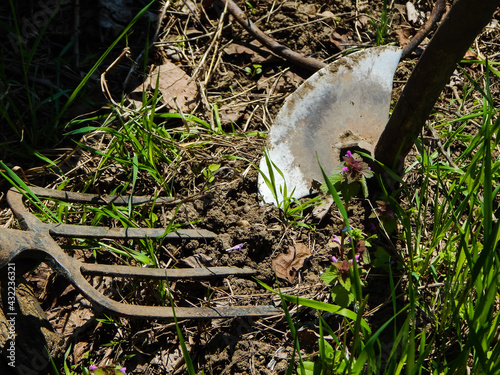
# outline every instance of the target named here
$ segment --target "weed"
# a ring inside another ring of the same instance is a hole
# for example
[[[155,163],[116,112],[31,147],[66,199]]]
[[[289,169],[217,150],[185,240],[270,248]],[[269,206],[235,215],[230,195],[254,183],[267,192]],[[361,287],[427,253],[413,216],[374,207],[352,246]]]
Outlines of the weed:
[[[256,13],[255,8],[249,1],[245,1],[245,5],[249,8],[253,15],[254,14]]]
[[[493,152],[499,146],[500,120],[489,90],[489,69],[483,85],[468,77],[473,87],[482,94],[482,102],[476,101],[475,112],[434,125],[448,137],[441,151],[448,152],[452,144],[458,144],[461,151],[454,161],[429,149],[417,139],[417,161],[405,170],[418,185],[411,185],[388,169],[381,166],[401,187],[390,194],[383,184],[382,175],[377,175],[384,197],[373,210],[372,218],[378,219],[380,229],[393,240],[403,244],[400,261],[404,261],[399,282],[406,279],[404,294],[407,300],[404,306],[398,303],[392,254],[378,245],[371,258],[363,259],[368,243],[375,239],[349,227],[348,206],[345,201],[363,189],[349,187],[347,179],[341,172],[329,177],[323,172],[325,183],[323,189],[331,193],[343,218],[346,230],[332,237],[332,247],[337,249],[331,266],[321,276],[324,281],[332,286],[332,297],[335,305],[321,306],[312,301],[279,293],[283,301],[310,307],[318,311],[318,351],[313,360],[299,360],[296,371],[300,374],[398,374],[404,372],[410,374],[429,373],[440,374],[473,372],[482,373],[495,373],[500,371],[500,360],[498,300],[500,285],[498,244],[500,240],[499,194],[500,190],[500,160]],[[363,327],[362,315],[366,300],[361,294],[363,286],[359,278],[364,271],[357,263],[363,264],[364,268],[381,267],[387,272],[392,313],[375,333]],[[320,311],[335,310],[334,306],[352,312],[350,325],[344,318],[345,329],[333,332],[328,327]],[[481,123],[472,134],[462,134],[463,129],[470,125],[472,121]],[[424,316],[432,330],[421,329],[417,322]],[[292,334],[298,329],[291,316],[287,318]],[[341,165],[343,172],[347,174],[351,170],[345,165]],[[437,287],[435,292],[428,286],[431,282]],[[301,350],[297,339],[294,350]],[[463,93],[470,96],[471,90],[467,88]],[[353,304],[354,311],[344,309]],[[325,330],[331,337],[325,340]]]
[[[258,64],[252,64],[251,66],[245,67],[244,71],[245,70],[251,77],[259,76],[258,75],[262,74],[262,65]]]
[[[252,163],[251,163],[258,171],[263,178],[267,186],[272,193],[274,200],[282,215],[282,219],[288,223],[309,228],[312,228],[308,225],[298,220],[303,219],[304,211],[320,203],[321,201],[321,197],[315,197],[302,203],[297,199],[293,197],[294,191],[289,192],[288,190],[287,183],[282,172],[270,158],[267,150],[264,150],[264,156],[269,174],[267,175],[258,167]],[[275,171],[280,175],[283,182],[283,184],[278,187],[277,181],[275,175]],[[250,163],[249,160],[241,159],[246,161]]]
[[[211,184],[215,179],[215,172],[222,166],[219,164],[210,164],[210,165],[202,170],[202,173],[204,177],[207,184]]]
[[[370,22],[372,26],[375,30],[376,44],[379,46],[385,44],[385,38],[388,34],[389,27],[389,23],[387,5],[387,0],[384,0],[381,14],[379,20],[375,20],[374,18],[370,18]]]

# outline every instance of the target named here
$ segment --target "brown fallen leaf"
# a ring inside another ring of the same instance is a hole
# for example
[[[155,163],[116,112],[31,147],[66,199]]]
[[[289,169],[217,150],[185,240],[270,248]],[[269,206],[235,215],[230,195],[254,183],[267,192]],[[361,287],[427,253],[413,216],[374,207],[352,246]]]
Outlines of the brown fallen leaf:
[[[298,270],[302,268],[305,260],[311,255],[311,250],[305,245],[301,243],[298,243],[293,246],[289,247],[288,253],[285,254],[283,253],[277,256],[272,262],[272,266],[276,274],[279,278],[288,280],[292,285],[295,281],[296,276]]]
[[[329,211],[331,206],[332,206],[334,201],[332,196],[329,195],[322,201],[320,205],[314,207],[312,213],[312,217],[320,222],[321,222],[326,215]]]
[[[403,28],[399,28],[390,33],[393,37],[395,35],[399,42],[399,46],[403,48],[410,43],[411,39],[411,38],[415,33],[416,31],[411,27],[407,27]]]
[[[189,75],[176,65],[168,61],[165,64],[155,67],[144,83],[133,90],[129,95],[129,99],[135,102],[136,106],[140,107],[143,103],[138,99],[142,98],[142,93],[143,89],[154,91],[158,81],[158,89],[163,96],[163,101],[171,108],[177,111],[177,106],[173,100],[174,96],[182,110],[188,112],[193,109],[196,103],[196,99],[198,94],[198,89],[194,80],[190,80]]]
[[[243,54],[252,55],[256,54],[256,51],[257,47],[252,45],[247,44],[247,45],[235,43],[231,43],[230,45],[225,48],[224,47],[224,52],[228,55],[236,55]]]
[[[213,258],[210,257],[204,254],[197,254],[181,259],[181,263],[182,262],[188,266],[194,268],[202,268],[208,266],[209,266],[213,259]]]
[[[338,49],[342,51],[346,48],[345,45],[349,40],[353,32],[351,30],[341,27],[337,27],[330,35],[330,40]]]
[[[479,58],[475,52],[474,52],[470,49],[468,49],[465,54],[463,58],[463,59],[468,60],[479,60]]]

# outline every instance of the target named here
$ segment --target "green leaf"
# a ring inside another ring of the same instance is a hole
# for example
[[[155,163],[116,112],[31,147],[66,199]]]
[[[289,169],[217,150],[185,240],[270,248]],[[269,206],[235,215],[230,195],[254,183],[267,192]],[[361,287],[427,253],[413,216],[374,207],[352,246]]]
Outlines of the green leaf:
[[[304,361],[303,363],[302,361],[303,367],[303,371],[300,372],[301,375],[313,375],[314,373],[315,363],[310,361]]]
[[[354,321],[356,321],[358,318],[356,313],[350,310],[337,305],[327,303],[313,300],[301,297],[283,294],[276,291],[272,288],[260,280],[255,279],[261,286],[270,291],[278,295],[283,299],[289,302],[298,304],[306,307],[310,307],[315,309],[332,313],[345,317]],[[361,318],[361,326],[369,333],[371,333],[371,330],[365,320]]]
[[[347,308],[354,300],[354,295],[345,289],[342,285],[338,284],[339,285],[332,286],[331,291],[332,298],[339,306],[343,308]]]
[[[364,251],[362,254],[362,260],[364,264],[370,264],[371,260],[370,256],[368,251]]]
[[[319,164],[319,160],[317,155],[316,155],[321,171],[329,192],[332,196],[344,220],[344,224],[349,227],[348,221],[348,217],[347,212],[344,206],[342,201],[339,196],[337,191],[330,180],[329,179],[321,165]]]
[[[339,270],[333,270],[331,271],[327,271],[320,275],[320,278],[327,284],[331,284],[339,278],[338,271]]]
[[[390,259],[391,259],[390,255],[381,247],[377,247],[376,252],[375,250],[374,256],[373,267],[378,268],[383,268],[387,267],[390,263]]]
[[[351,289],[351,278],[349,277],[340,277],[338,278],[339,282],[345,290],[350,291]]]
[[[356,182],[346,183],[341,183],[341,190],[344,202],[350,202],[350,200],[358,194],[360,189],[360,185],[359,182],[354,181]]]
[[[211,164],[208,166],[208,170],[212,172],[213,172],[217,171],[220,167],[222,165],[218,164]]]

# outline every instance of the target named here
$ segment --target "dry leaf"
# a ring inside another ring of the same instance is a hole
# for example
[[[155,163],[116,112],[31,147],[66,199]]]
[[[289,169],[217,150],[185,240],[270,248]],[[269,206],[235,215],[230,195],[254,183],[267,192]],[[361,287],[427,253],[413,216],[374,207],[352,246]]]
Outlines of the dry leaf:
[[[399,44],[399,46],[404,48],[406,46],[410,43],[411,39],[411,37],[415,34],[415,30],[412,28],[407,27],[409,28],[399,28],[394,31],[390,34],[397,37]]]
[[[279,278],[286,279],[292,284],[294,283],[298,270],[303,267],[304,262],[311,254],[310,249],[305,245],[301,243],[298,243],[293,246],[289,247],[288,253],[284,254],[284,253],[281,254],[272,261],[272,265],[274,270]]]
[[[479,58],[474,52],[469,49],[468,49],[465,54],[463,58],[463,59],[468,60],[478,60]]]
[[[133,98],[141,98],[143,89],[155,90],[157,81],[159,85],[158,89],[163,96],[163,101],[171,108],[177,111],[177,106],[172,98],[177,97],[177,102],[183,111],[188,112],[194,108],[198,92],[196,83],[180,68],[176,65],[170,62],[166,62],[165,64],[155,67],[153,71],[144,82],[130,93],[129,97],[139,108],[142,104]]]
[[[204,254],[196,254],[183,259],[181,261],[188,266],[194,268],[202,268],[210,265],[210,263],[214,259]]]
[[[227,55],[244,54],[253,55],[257,52],[255,52],[256,47],[251,45],[246,45],[234,43],[231,43],[230,45],[225,48],[224,47],[224,51]]]
[[[320,205],[314,207],[314,208],[312,212],[312,217],[320,222],[321,222],[326,215],[329,211],[334,201],[332,196],[328,195],[326,198]]]
[[[240,119],[244,116],[246,107],[225,107],[227,108],[220,109],[219,112],[222,124],[228,124],[232,122],[233,124],[239,123]]]
[[[372,18],[371,18],[363,14],[359,16],[357,21],[359,22],[360,26],[364,28],[365,27],[369,24]]]
[[[345,44],[349,42],[349,39],[352,34],[352,31],[348,29],[340,27],[337,27],[330,35],[330,40],[339,50],[343,50],[346,49]]]

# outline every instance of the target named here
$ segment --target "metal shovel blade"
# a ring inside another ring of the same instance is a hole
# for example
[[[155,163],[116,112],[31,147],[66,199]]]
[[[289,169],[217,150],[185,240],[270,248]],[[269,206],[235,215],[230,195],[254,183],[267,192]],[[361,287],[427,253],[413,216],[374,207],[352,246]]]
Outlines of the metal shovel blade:
[[[386,46],[367,49],[342,58],[320,70],[308,79],[292,94],[288,97],[278,114],[268,136],[268,161],[265,156],[261,160],[258,187],[264,203],[282,203],[286,191],[288,197],[301,198],[313,193],[312,184],[314,180],[323,181],[316,154],[324,170],[329,173],[340,163],[342,154],[349,149],[362,150],[371,154],[388,120],[389,114],[393,77],[401,56],[401,48]],[[271,175],[268,167],[269,161],[275,165]],[[272,186],[270,175],[274,176],[275,193]],[[268,178],[267,184],[262,174]]]

